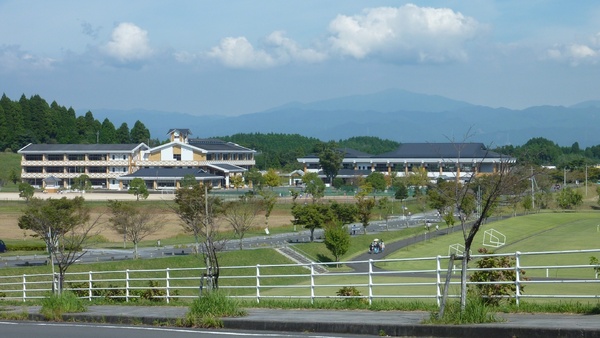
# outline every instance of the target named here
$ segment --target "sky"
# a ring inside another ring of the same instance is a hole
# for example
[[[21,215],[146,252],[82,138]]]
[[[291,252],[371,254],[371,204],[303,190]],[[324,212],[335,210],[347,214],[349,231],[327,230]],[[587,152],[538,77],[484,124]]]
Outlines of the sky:
[[[0,0],[0,91],[13,100],[38,94],[48,101],[75,108],[80,115],[88,109],[154,110],[202,115],[238,115],[257,112],[292,102],[309,102],[394,89],[441,96],[487,106],[520,109],[536,105],[569,105],[600,98],[600,1],[516,0],[380,1],[376,0],[232,0],[227,1],[89,0]]]

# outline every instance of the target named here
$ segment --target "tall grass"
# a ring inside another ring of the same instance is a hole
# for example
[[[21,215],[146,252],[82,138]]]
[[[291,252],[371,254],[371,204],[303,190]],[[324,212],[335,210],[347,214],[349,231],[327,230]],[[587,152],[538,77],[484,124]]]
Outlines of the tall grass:
[[[60,295],[52,294],[42,300],[42,306],[40,312],[47,320],[58,321],[62,321],[62,314],[67,313],[72,313],[85,312],[87,309],[82,300],[70,292],[64,292]]]
[[[233,298],[229,297],[223,292],[218,290],[214,290],[203,294],[202,296],[194,300],[190,306],[185,321],[186,326],[197,327],[223,327],[222,321],[218,318],[225,317],[237,317],[244,316],[248,313],[241,308],[239,301]]]

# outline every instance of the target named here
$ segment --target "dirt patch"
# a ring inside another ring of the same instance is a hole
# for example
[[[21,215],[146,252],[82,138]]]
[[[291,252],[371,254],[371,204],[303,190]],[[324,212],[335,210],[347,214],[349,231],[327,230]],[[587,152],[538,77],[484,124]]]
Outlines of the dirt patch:
[[[154,240],[170,238],[183,234],[181,225],[179,218],[170,210],[157,209],[149,212],[155,213],[154,219],[164,224],[163,228],[154,234],[144,239],[146,240]],[[22,214],[20,210],[16,210],[13,212],[4,212],[0,213],[0,239],[6,240],[31,239],[32,232],[25,232],[18,227],[18,219]],[[100,226],[100,234],[108,240],[112,242],[122,242],[122,235],[111,229],[109,221],[110,216],[107,208],[94,208],[91,217],[95,219],[100,216],[99,222]],[[269,219],[269,227],[290,226],[292,218],[288,212],[274,210]],[[115,199],[115,195],[107,194],[96,194],[93,193],[85,195],[86,200]],[[0,200],[18,200],[18,196],[14,194],[9,195],[5,194],[0,194]],[[264,216],[259,216],[255,221],[256,227],[264,227],[265,221]],[[136,199],[132,195],[124,194],[119,194],[118,197],[127,200],[132,200]],[[165,199],[164,195],[151,195],[150,199]],[[229,229],[225,222],[221,222],[220,229]],[[54,194],[47,194],[54,198],[58,198],[63,196]]]

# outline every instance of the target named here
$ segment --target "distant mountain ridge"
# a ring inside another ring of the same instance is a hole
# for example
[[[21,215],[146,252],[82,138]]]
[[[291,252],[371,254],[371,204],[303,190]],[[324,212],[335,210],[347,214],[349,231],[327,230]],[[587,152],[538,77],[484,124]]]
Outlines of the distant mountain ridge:
[[[600,144],[600,101],[589,101],[568,107],[558,106],[537,106],[519,110],[479,106],[434,95],[417,94],[401,90],[388,90],[372,94],[349,96],[307,103],[291,103],[264,111],[235,116],[197,116],[188,114],[147,110],[127,110],[90,109],[98,120],[109,119],[117,127],[125,121],[131,129],[136,120],[142,121],[150,131],[153,138],[164,139],[169,128],[189,128],[195,137],[215,137],[232,135],[238,133],[274,133],[297,134],[318,138],[324,141],[345,139],[355,136],[375,136],[400,142],[434,142],[463,141],[466,135],[470,135],[467,141],[484,143],[491,146],[520,145],[535,137],[544,137],[562,146],[569,146],[576,142],[582,147]],[[78,110],[79,116],[86,112]]]

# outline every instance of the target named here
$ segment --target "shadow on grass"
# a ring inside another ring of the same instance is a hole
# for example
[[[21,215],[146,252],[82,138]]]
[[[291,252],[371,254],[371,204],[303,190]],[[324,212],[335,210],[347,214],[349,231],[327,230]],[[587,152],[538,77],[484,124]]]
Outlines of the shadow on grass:
[[[334,262],[333,259],[328,256],[324,255],[319,253],[318,255],[317,253],[317,258],[319,262],[325,263],[329,263]]]

